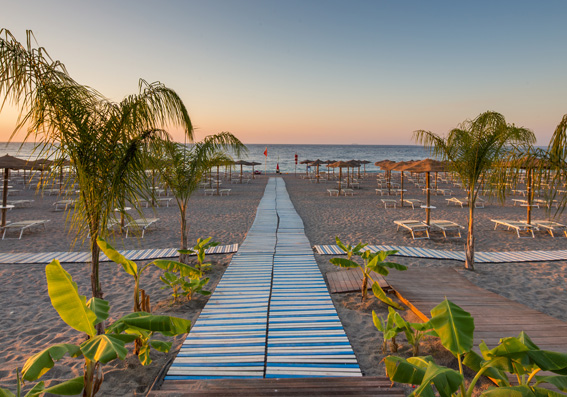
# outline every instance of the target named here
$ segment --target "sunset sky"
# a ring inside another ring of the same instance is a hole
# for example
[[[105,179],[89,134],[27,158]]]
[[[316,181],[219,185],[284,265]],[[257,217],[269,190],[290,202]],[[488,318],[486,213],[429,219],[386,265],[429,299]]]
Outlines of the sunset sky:
[[[28,28],[53,57],[62,61],[76,81],[95,88],[116,102],[138,90],[138,79],[161,82],[177,91],[187,106],[199,139],[209,134],[229,130],[246,143],[411,144],[413,130],[424,129],[444,134],[461,122],[489,109],[502,113],[508,122],[534,130],[540,145],[545,145],[567,109],[567,1],[392,1],[272,0],[86,1],[4,1],[0,23],[23,42]],[[15,109],[8,107],[0,115],[0,141],[7,141],[15,123]]]

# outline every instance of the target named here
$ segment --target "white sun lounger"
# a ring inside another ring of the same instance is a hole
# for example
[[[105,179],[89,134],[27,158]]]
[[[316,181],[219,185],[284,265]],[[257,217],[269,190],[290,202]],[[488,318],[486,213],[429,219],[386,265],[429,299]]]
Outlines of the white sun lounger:
[[[64,200],[56,201],[56,202],[52,204],[55,206],[55,211],[62,211],[60,210],[66,211],[69,207],[73,207],[75,205],[76,201],[77,200],[68,199]]]
[[[14,205],[15,208],[18,208],[31,207],[32,202],[34,202],[34,200],[14,200],[12,201],[8,201],[7,204],[12,205]]]
[[[153,224],[160,220],[158,219],[160,218],[150,218],[146,219],[137,219],[130,222],[123,227],[126,229],[126,234],[125,238],[128,238],[128,235],[131,227],[133,230],[142,229],[142,233],[141,238],[144,238],[145,231]]]
[[[446,205],[450,205],[452,203],[456,205],[460,205],[461,207],[468,206],[469,202],[467,198],[460,199],[455,197],[451,197],[451,198],[446,199],[448,204]],[[475,202],[475,208],[484,208],[484,201],[482,198],[478,197],[477,198]]]
[[[532,224],[527,223],[522,221],[504,220],[496,220],[492,219],[491,221],[495,223],[495,229],[500,225],[507,227],[507,230],[511,229],[515,230],[519,238],[522,238],[520,232],[525,232],[530,233],[532,238],[535,238],[534,230],[538,230],[538,227]]]
[[[517,203],[518,204],[521,206],[527,206],[529,205],[528,200],[522,199],[512,199],[513,202],[515,207]],[[531,203],[531,207],[534,207],[539,208],[539,204],[535,201]]]
[[[552,237],[555,237],[554,232],[563,232],[567,238],[567,225],[561,224],[557,222],[553,221],[540,220],[536,220],[531,222],[539,228],[545,229],[545,231],[549,232]]]
[[[461,238],[461,229],[464,229],[464,227],[454,222],[445,220],[430,220],[430,226],[440,229],[442,231],[445,238]],[[450,232],[456,232],[456,236],[448,237],[447,234],[448,230]]]
[[[404,199],[403,202],[411,205],[413,210],[414,208],[415,210],[415,205],[417,205],[421,206],[423,203],[423,201],[419,199]]]
[[[4,240],[8,230],[15,230],[19,229],[20,233],[18,239],[22,239],[21,238],[25,230],[35,228],[33,227],[42,226],[45,230],[45,224],[50,220],[31,220],[27,221],[20,221],[12,223],[6,225],[1,229],[3,229],[2,240]]]
[[[429,230],[430,226],[425,223],[421,221],[411,220],[404,220],[400,221],[393,221],[398,226],[397,231],[401,227],[408,229],[411,233],[413,239],[429,239]],[[425,233],[425,236],[421,237],[416,237],[416,233]]]
[[[392,208],[396,208],[397,202],[397,200],[393,199],[381,199],[381,201],[384,205],[385,208],[391,207]]]

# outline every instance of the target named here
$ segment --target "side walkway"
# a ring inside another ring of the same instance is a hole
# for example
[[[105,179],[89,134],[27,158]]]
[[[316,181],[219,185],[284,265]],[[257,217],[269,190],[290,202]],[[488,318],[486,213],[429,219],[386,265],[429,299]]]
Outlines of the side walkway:
[[[268,378],[336,376],[362,376],[356,359],[334,307],[303,230],[303,223],[293,207],[281,178],[270,178],[264,196],[260,202],[254,223],[187,338],[167,374],[164,381],[203,379]]]
[[[545,251],[519,251],[497,252],[475,252],[475,262],[482,263],[502,263],[523,262],[550,261],[567,260],[567,250],[561,250]],[[373,252],[381,250],[398,250],[397,256],[425,258],[432,259],[450,259],[454,260],[465,261],[465,253],[462,251],[456,251],[440,250],[417,247],[382,245],[369,245],[367,248]],[[315,245],[313,248],[317,254],[326,255],[345,255],[344,251],[336,245]]]

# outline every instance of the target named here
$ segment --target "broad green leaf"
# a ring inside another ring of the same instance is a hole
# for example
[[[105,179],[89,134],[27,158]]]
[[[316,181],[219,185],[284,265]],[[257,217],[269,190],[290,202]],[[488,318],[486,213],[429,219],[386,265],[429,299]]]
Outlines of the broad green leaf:
[[[75,378],[47,388],[46,387],[45,392],[58,395],[78,395],[83,391],[84,387],[84,380],[83,375]]]
[[[383,302],[390,306],[391,306],[399,310],[405,310],[403,307],[398,304],[388,297],[387,297],[385,293],[382,289],[377,282],[374,282],[372,286],[372,290],[375,296]]]
[[[567,376],[536,376],[537,384],[535,385],[538,385],[542,383],[548,383],[552,384],[560,390],[564,392],[567,392]]]
[[[333,258],[329,261],[333,264],[340,267],[349,268],[354,268],[359,267],[361,266],[357,263],[353,261],[349,260],[345,258]]]
[[[150,340],[150,345],[155,349],[161,352],[165,353],[169,352],[170,349],[172,345],[172,343],[158,340]]]
[[[73,281],[71,276],[63,269],[58,260],[55,260],[46,266],[46,276],[48,287],[48,292],[53,306],[60,316],[63,321],[76,330],[92,336],[96,335],[96,331],[94,325],[97,319],[96,314],[86,306],[86,296],[79,295],[77,285]]]
[[[529,350],[521,341],[514,337],[501,338],[499,345],[488,351],[483,351],[483,355],[487,361],[491,361],[491,366],[507,372],[523,375],[528,372],[530,372],[533,367],[533,363],[530,362],[528,354]]]
[[[196,269],[188,265],[178,262],[170,260],[165,260],[160,259],[152,261],[155,265],[163,270],[174,272],[179,272],[181,276],[187,276],[200,277],[201,273]]]
[[[38,379],[49,370],[53,367],[55,362],[59,360],[68,354],[72,357],[76,357],[80,356],[81,352],[78,346],[70,344],[58,344],[49,347],[46,349],[34,355],[27,360],[22,370],[23,379],[30,381]]]
[[[392,262],[381,262],[381,265],[390,268],[395,269],[399,271],[404,271],[408,269],[408,267],[404,265]]]
[[[409,357],[407,360],[409,363],[414,365],[421,369],[426,370],[428,367],[430,363],[434,363],[435,362],[432,356],[428,355],[430,356],[425,356]]]
[[[105,320],[109,317],[110,305],[108,301],[99,298],[93,297],[87,303],[87,307],[92,310],[95,314],[97,318],[95,324],[95,325]]]
[[[391,381],[400,383],[418,385],[422,383],[426,370],[417,366],[398,356],[388,356],[383,360],[385,361],[386,373]]]
[[[482,356],[481,356],[472,350],[470,352],[466,353],[463,360],[463,364],[478,373],[483,367],[488,366],[488,368],[484,370],[483,375],[488,377],[492,379],[498,386],[509,386],[509,382],[508,378],[504,372],[500,370],[498,366],[492,366],[490,362],[485,361]]]
[[[146,342],[142,344],[139,348],[139,352],[138,357],[141,364],[145,366],[149,365],[152,361],[150,355],[150,347],[146,340]]]
[[[32,387],[25,395],[25,397],[36,397],[44,395],[45,391],[46,391],[44,382],[42,381]]]
[[[373,318],[373,322],[375,326],[379,331],[384,332],[385,332],[386,327],[386,323],[385,322],[382,318],[377,316],[376,312],[373,309],[372,314]]]
[[[129,260],[122,255],[103,239],[100,237],[97,238],[97,243],[100,248],[107,257],[112,261],[116,263],[121,265],[127,273],[135,277],[137,276],[138,272],[137,266],[135,262]]]
[[[191,249],[186,249],[188,250],[177,250],[178,253],[187,255],[191,255],[196,253],[197,252]]]
[[[0,388],[0,397],[16,397],[16,395],[8,389],[2,388]]]
[[[383,262],[388,256],[393,255],[399,252],[398,250],[390,250],[386,251],[379,251],[376,253],[377,257],[380,262]]]
[[[122,340],[110,334],[104,334],[100,335],[97,335],[82,343],[81,346],[81,350],[84,356],[90,360],[105,364],[117,358],[123,359],[127,356],[127,351]]]
[[[556,352],[543,350],[531,350],[526,353],[533,362],[541,369],[545,371],[550,371],[562,375],[567,375],[567,354],[563,353]]]
[[[483,397],[539,397],[556,396],[560,397],[560,394],[549,390],[538,388],[531,388],[525,385],[519,386],[505,387],[493,388],[489,389],[482,394]]]
[[[172,336],[189,332],[191,325],[191,321],[185,319],[174,317],[159,315],[154,315],[143,312],[134,312],[136,313],[131,313],[121,318],[114,323],[113,326],[120,326],[121,324],[154,332],[159,332],[167,336]]]
[[[455,304],[446,299],[430,311],[432,316],[430,322],[437,333],[443,346],[454,354],[463,354],[471,350],[473,345],[474,323],[473,317],[467,312]]]
[[[335,238],[336,242],[336,243],[339,247],[340,248],[347,253],[350,251],[350,246],[348,247],[343,244],[338,237]]]
[[[434,363],[430,362],[425,372],[423,380],[420,386],[413,392],[417,395],[420,395],[423,390],[432,383],[433,383],[437,391],[441,397],[451,397],[454,392],[460,388],[464,378],[460,373],[452,369],[445,367],[438,366]]]

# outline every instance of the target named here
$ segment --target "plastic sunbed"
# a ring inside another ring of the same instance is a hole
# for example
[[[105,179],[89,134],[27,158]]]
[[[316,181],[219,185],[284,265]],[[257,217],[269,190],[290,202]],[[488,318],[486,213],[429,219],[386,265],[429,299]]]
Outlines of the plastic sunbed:
[[[76,200],[68,199],[64,200],[56,201],[56,202],[52,204],[55,206],[55,211],[60,211],[63,206],[63,209],[61,210],[65,211],[70,207],[74,206],[76,202]]]
[[[408,229],[411,233],[413,239],[429,239],[429,230],[430,226],[425,223],[421,221],[411,220],[404,220],[400,221],[393,221],[398,226],[397,231],[401,227]],[[421,237],[416,237],[416,233],[425,233],[425,236]]]
[[[141,238],[144,238],[145,231],[153,224],[160,220],[158,219],[160,218],[150,218],[146,219],[137,219],[132,221],[125,225],[126,233],[125,239],[126,238],[128,238],[128,233],[129,235],[130,228],[135,229],[142,229],[142,234]]]
[[[522,238],[520,232],[527,232],[531,234],[532,238],[535,238],[534,230],[539,230],[537,226],[520,221],[506,220],[496,220],[492,219],[491,221],[495,223],[495,231],[498,225],[506,226],[507,230],[512,229],[516,231],[518,238]]]
[[[45,224],[50,220],[30,220],[28,221],[20,221],[8,224],[3,227],[3,231],[2,240],[4,240],[8,230],[14,230],[19,229],[20,233],[18,239],[22,239],[21,238],[25,230],[30,229],[37,226],[42,226],[45,230]]]
[[[393,199],[381,199],[381,201],[384,205],[385,208],[392,207],[392,208],[396,208],[397,202],[397,200]]]
[[[34,202],[34,200],[15,200],[11,201],[7,201],[9,202],[6,204],[12,205],[16,208],[31,207],[32,202]]]
[[[413,210],[414,208],[415,210],[415,205],[422,205],[423,201],[419,199],[404,199],[403,202],[411,205]]]
[[[430,220],[430,226],[440,229],[442,231],[445,238],[461,238],[461,229],[464,229],[464,227],[454,222],[445,220]],[[450,232],[456,232],[456,235],[452,237],[448,237],[447,234],[448,230]]]
[[[553,221],[540,220],[536,220],[531,222],[539,228],[542,228],[549,232],[552,237],[555,237],[554,232],[563,232],[567,238],[567,225],[561,224],[557,222]]]
[[[451,197],[451,198],[446,199],[449,205],[452,203],[456,205],[460,205],[461,207],[466,206],[468,206],[469,202],[467,198],[460,199],[455,197]],[[475,208],[484,208],[484,201],[482,198],[478,197],[477,198],[475,202]]]

